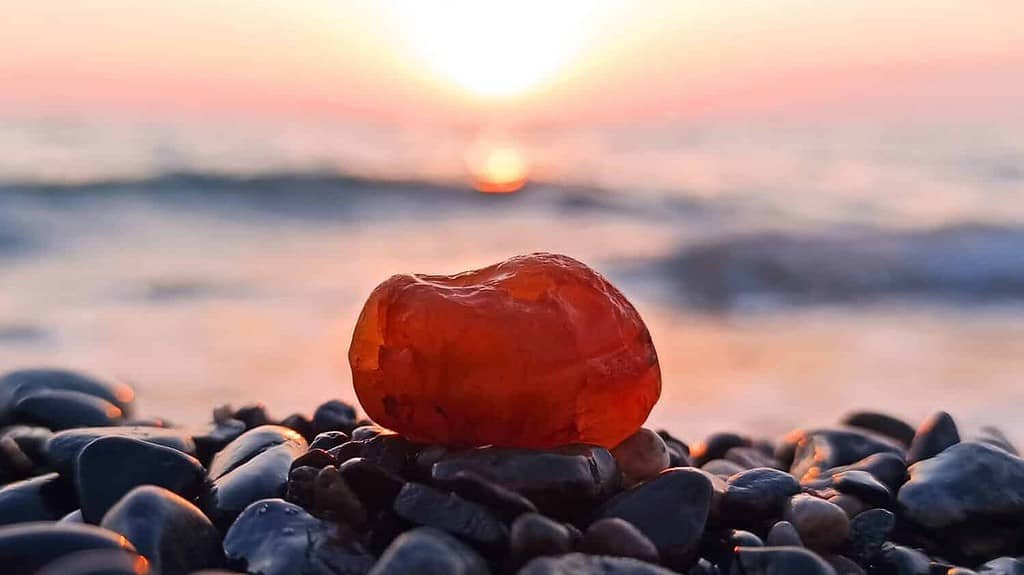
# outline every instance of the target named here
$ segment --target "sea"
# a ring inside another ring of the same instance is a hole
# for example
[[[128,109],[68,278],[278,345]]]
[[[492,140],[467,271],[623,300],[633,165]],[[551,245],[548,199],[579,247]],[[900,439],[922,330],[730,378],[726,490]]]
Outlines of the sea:
[[[346,353],[359,309],[374,286],[396,272],[454,273],[534,251],[567,253],[601,271],[633,301],[650,328],[661,362],[664,392],[648,423],[694,441],[713,431],[734,430],[772,439],[797,426],[829,425],[851,410],[882,410],[916,424],[936,410],[950,411],[968,437],[983,425],[997,425],[1019,442],[1024,437],[1024,125],[963,126],[950,123],[753,125],[705,123],[522,129],[512,139],[533,165],[532,180],[517,194],[479,194],[465,180],[460,150],[480,138],[480,130],[225,121],[120,120],[48,116],[0,120],[0,371],[37,366],[71,367],[134,384],[142,414],[182,423],[206,422],[216,405],[264,402],[275,417],[310,411],[327,398],[354,399]]]

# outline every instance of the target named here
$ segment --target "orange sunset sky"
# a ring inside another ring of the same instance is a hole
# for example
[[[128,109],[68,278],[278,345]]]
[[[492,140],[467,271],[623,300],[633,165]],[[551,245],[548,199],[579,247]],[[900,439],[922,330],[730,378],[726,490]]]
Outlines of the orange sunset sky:
[[[255,0],[0,0],[0,117],[44,113],[290,117],[349,119],[386,123],[471,124],[480,121],[541,126],[760,116],[956,114],[1001,116],[1016,111],[1024,94],[1024,3],[1019,1],[863,0],[845,2],[794,0],[747,2],[696,0],[635,1],[519,0],[512,2],[461,1]]]

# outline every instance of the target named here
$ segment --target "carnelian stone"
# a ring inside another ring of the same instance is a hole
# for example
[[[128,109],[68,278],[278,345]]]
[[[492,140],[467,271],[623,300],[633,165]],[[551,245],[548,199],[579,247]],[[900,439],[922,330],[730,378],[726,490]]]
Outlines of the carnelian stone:
[[[594,270],[567,256],[540,253],[521,256],[478,270],[448,276],[411,274],[393,276],[375,289],[364,306],[355,329],[349,353],[355,390],[366,413],[376,422],[419,442],[472,446],[487,445],[546,448],[573,443],[589,443],[611,448],[638,430],[660,395],[660,368],[651,337],[639,314],[620,292]]]

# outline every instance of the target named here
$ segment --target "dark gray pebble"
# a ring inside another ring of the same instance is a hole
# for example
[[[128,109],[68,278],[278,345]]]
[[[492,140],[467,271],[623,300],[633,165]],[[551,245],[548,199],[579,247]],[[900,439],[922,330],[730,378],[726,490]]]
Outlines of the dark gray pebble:
[[[731,575],[836,575],[835,571],[831,565],[814,553],[802,547],[752,547],[736,549],[736,558],[732,564]]]
[[[825,470],[854,463],[876,453],[893,453],[903,456],[904,449],[897,441],[864,430],[848,429],[821,429],[819,430],[794,432],[787,436],[787,442],[793,443],[795,447],[793,463],[788,471],[800,480],[821,476]]]
[[[457,539],[444,532],[428,527],[420,527],[406,532],[395,539],[385,551],[369,573],[371,575],[489,575],[490,571],[485,561],[473,550]]]
[[[80,453],[76,466],[75,483],[83,517],[86,522],[96,524],[113,505],[132,489],[142,485],[154,485],[162,487],[190,500],[198,497],[205,475],[205,470],[196,458],[171,448],[126,437],[100,437],[87,445]]]
[[[55,521],[76,508],[77,502],[73,484],[56,473],[49,473],[9,484],[0,489],[0,525],[11,524],[34,521]]]
[[[100,523],[101,527],[123,535],[135,546],[137,552],[148,559],[154,572],[164,575],[186,575],[192,571],[204,568],[217,567],[222,563],[222,554],[220,546],[220,535],[208,518],[195,506],[178,495],[160,487],[147,485],[136,488],[127,494],[109,510]]]
[[[915,429],[907,423],[895,417],[883,413],[868,411],[856,411],[848,414],[842,418],[841,424],[864,429],[887,436],[898,441],[905,446],[909,446],[915,435]]]
[[[115,549],[98,549],[82,551],[70,554],[48,564],[38,571],[36,575],[150,575],[151,571],[149,562],[143,557],[131,551]]]
[[[830,502],[811,495],[802,494],[791,497],[786,504],[783,513],[783,518],[794,526],[799,534],[801,539],[806,546],[817,551],[829,551],[837,547],[845,541],[849,535],[849,519],[843,510]]]
[[[674,572],[656,565],[630,558],[597,556],[578,553],[572,553],[556,557],[543,557],[532,560],[517,575],[673,575]]]
[[[735,447],[748,447],[753,444],[750,438],[735,433],[725,432],[712,434],[703,441],[692,446],[689,454],[694,466],[702,467],[707,463],[716,459],[723,459],[728,451]]]
[[[931,564],[927,556],[921,552],[904,546],[887,543],[882,548],[874,563],[875,567],[879,572],[894,575],[929,575]]]
[[[327,451],[333,448],[348,442],[351,438],[344,432],[335,430],[320,433],[316,435],[310,445],[310,449],[321,449]]]
[[[260,575],[330,574],[335,575],[361,575],[367,573],[375,561],[353,534],[335,524],[317,519],[299,507],[279,499],[268,499],[255,502],[244,510],[226,533],[223,544],[223,549],[229,567]]]
[[[515,518],[524,513],[533,513],[537,511],[536,506],[529,500],[517,493],[470,471],[464,471],[455,474],[452,478],[439,483],[441,487],[452,491],[466,499],[486,506],[500,518],[507,523],[511,523]]]
[[[74,391],[60,390],[38,390],[23,396],[13,404],[9,417],[14,423],[41,426],[56,431],[81,427],[100,427],[118,425],[122,419],[121,409],[112,403],[96,396]]]
[[[800,493],[800,485],[793,476],[785,472],[769,468],[756,468],[739,473],[728,479],[722,500],[720,521],[723,525],[738,527],[757,527],[763,522],[781,517],[783,509],[790,496]]]
[[[6,424],[12,407],[17,401],[26,396],[39,391],[69,391],[81,393],[96,397],[111,403],[119,408],[122,416],[129,417],[132,413],[134,393],[130,386],[119,382],[103,381],[92,376],[77,372],[58,369],[27,369],[10,372],[0,377],[0,425]]]
[[[767,535],[765,540],[766,546],[777,547],[783,546],[796,547],[802,547],[803,543],[798,533],[793,525],[787,521],[778,521],[772,526]]]
[[[638,529],[630,523],[620,518],[605,518],[594,522],[586,530],[580,543],[579,550],[587,554],[625,557],[629,557],[652,563],[657,563],[659,559],[658,551],[654,544]]]
[[[937,412],[924,421],[918,429],[907,454],[907,460],[909,464],[933,457],[949,447],[960,442],[959,432],[953,419],[947,412]]]
[[[849,470],[837,474],[832,477],[832,487],[841,493],[852,495],[872,506],[888,506],[893,498],[889,488],[868,472],[857,470]]]
[[[313,511],[319,517],[340,523],[346,524],[356,529],[362,528],[366,524],[368,517],[367,511],[359,499],[340,474],[337,467],[329,466],[321,469],[314,480],[313,491]]]
[[[339,472],[349,486],[364,505],[371,512],[392,508],[394,500],[406,482],[402,477],[383,468],[371,461],[360,458],[352,458],[339,466]]]
[[[896,524],[896,517],[892,512],[882,509],[872,509],[863,512],[854,517],[850,523],[850,534],[849,539],[851,556],[861,564],[869,564],[880,552],[884,543],[888,540]]]
[[[182,430],[150,427],[140,427],[123,426],[119,427],[103,427],[71,429],[56,433],[46,444],[46,456],[53,469],[73,477],[75,464],[82,449],[97,438],[112,436],[128,437],[172,448],[192,456],[196,456],[196,448],[190,434]]]
[[[503,548],[508,540],[508,529],[500,519],[484,506],[467,500],[455,494],[417,483],[406,483],[394,501],[393,508],[396,515],[415,525],[433,527],[449,533],[483,548],[491,550]]]
[[[526,513],[518,517],[511,525],[509,537],[508,566],[510,571],[515,571],[534,558],[544,556],[556,556],[570,552],[572,547],[572,538],[568,529],[562,524],[537,513]]]
[[[711,481],[702,473],[693,469],[677,468],[665,471],[656,478],[618,495],[601,507],[597,514],[598,518],[616,517],[632,523],[657,547],[659,555],[668,566],[681,570],[688,568],[692,563],[709,514],[713,492]]]
[[[356,426],[357,415],[354,407],[347,403],[337,400],[331,400],[321,405],[315,410],[312,422],[314,435],[329,431],[340,431],[350,434]]]
[[[85,550],[109,549],[134,551],[132,544],[119,534],[96,526],[66,523],[44,522],[30,522],[0,527],[0,562],[4,575],[35,575],[39,569],[60,558]]]

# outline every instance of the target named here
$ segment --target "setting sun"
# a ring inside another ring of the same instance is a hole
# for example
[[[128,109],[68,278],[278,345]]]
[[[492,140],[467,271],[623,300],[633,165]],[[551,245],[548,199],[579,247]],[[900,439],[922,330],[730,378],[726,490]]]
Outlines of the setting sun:
[[[527,160],[519,149],[509,144],[487,144],[479,143],[469,149],[466,155],[466,164],[475,188],[480,192],[489,193],[509,193],[517,191],[524,186],[529,176],[529,166]]]
[[[476,0],[451,0],[442,2],[394,2],[394,13],[409,47],[425,64],[457,85],[478,95],[491,96],[507,96],[523,93],[552,78],[576,55],[592,26],[598,3],[573,0],[554,2],[539,0],[521,0],[516,2]]]

